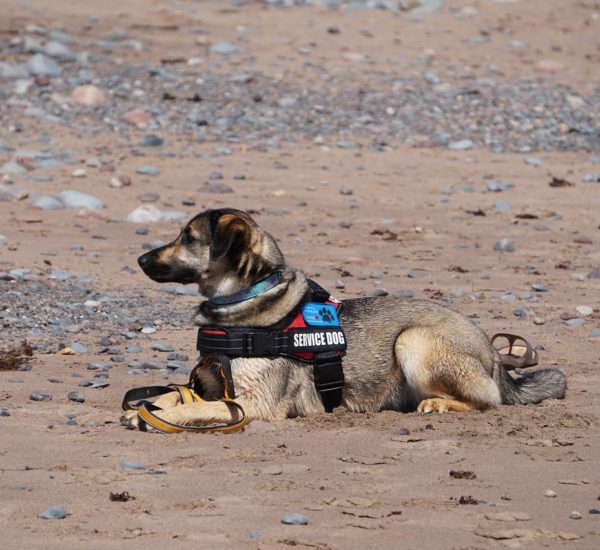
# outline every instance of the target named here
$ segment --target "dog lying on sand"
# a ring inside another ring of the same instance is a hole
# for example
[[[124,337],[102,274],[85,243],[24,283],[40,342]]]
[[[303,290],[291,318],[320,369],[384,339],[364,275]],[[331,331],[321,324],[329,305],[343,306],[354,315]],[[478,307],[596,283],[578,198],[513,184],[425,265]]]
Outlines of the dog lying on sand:
[[[198,285],[206,300],[201,303],[195,317],[204,345],[230,359],[226,375],[214,368],[196,369],[195,389],[206,401],[182,404],[176,391],[158,398],[156,415],[168,423],[188,425],[236,421],[239,411],[218,399],[232,392],[249,419],[272,420],[314,414],[338,405],[359,413],[385,410],[435,412],[481,410],[505,404],[530,404],[549,398],[563,398],[566,390],[565,373],[560,369],[537,370],[514,378],[505,367],[506,363],[483,331],[460,313],[432,301],[383,297],[348,299],[339,304],[299,270],[288,267],[273,237],[262,229],[247,213],[232,209],[207,210],[192,219],[173,242],[142,255],[138,261],[145,274],[155,281]],[[130,428],[139,425],[134,411],[125,412],[124,421]],[[304,314],[304,326],[293,325]]]

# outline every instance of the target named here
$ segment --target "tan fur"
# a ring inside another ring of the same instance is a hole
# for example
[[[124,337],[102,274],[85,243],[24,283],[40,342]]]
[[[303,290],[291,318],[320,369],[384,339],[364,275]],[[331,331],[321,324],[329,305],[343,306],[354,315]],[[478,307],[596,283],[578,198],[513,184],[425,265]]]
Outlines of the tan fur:
[[[345,300],[341,318],[348,345],[347,354],[343,361],[345,380],[342,404],[354,412],[373,412],[387,409],[401,411],[438,412],[480,410],[498,406],[503,402],[536,402],[544,398],[564,396],[564,385],[555,369],[547,380],[545,393],[536,392],[538,381],[529,383],[527,396],[518,401],[519,387],[501,367],[498,355],[481,329],[457,312],[431,301],[380,297]],[[261,229],[246,213],[230,209],[206,211],[195,217],[172,243],[143,255],[138,262],[147,275],[160,282],[195,282],[206,297],[226,295],[240,290],[274,271],[283,272],[283,282],[262,295],[243,302],[227,305],[214,305],[208,300],[201,303],[195,318],[197,325],[248,326],[269,326],[285,317],[301,300],[307,289],[306,276],[301,272],[287,267],[282,255],[273,238]],[[249,419],[273,420],[320,413],[323,407],[313,382],[312,365],[289,358],[235,358],[231,362],[237,401],[244,409]],[[235,411],[218,402],[196,403],[171,407],[165,399],[166,410],[156,413],[165,420],[181,424],[198,424],[235,421]],[[131,427],[136,425],[135,414],[125,414],[124,422]]]

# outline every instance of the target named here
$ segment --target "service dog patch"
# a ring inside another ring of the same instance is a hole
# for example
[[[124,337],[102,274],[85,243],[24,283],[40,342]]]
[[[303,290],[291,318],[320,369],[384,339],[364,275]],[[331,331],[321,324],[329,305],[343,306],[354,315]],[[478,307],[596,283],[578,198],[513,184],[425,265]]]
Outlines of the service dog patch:
[[[308,326],[323,327],[339,327],[340,323],[335,306],[330,304],[313,302],[306,302],[302,309],[302,314],[305,322]]]

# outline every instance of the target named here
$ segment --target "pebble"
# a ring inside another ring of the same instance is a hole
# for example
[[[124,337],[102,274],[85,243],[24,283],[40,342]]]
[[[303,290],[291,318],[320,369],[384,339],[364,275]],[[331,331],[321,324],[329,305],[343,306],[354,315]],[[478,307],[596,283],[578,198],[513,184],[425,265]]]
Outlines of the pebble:
[[[129,124],[138,128],[146,128],[153,118],[152,112],[144,109],[134,109],[122,115],[120,118]]]
[[[74,61],[76,58],[75,53],[65,44],[61,42],[54,40],[50,40],[44,45],[42,49],[43,53],[50,57],[57,59],[61,61]]]
[[[508,202],[504,200],[500,199],[500,200],[495,201],[495,209],[501,212],[506,212],[510,211],[511,208]]]
[[[10,410],[6,408],[2,408],[1,410],[0,408],[0,417],[7,417],[11,416],[11,412]]]
[[[412,290],[404,289],[406,290],[399,290],[394,293],[394,297],[397,298],[413,298],[415,294]]]
[[[534,66],[537,71],[553,74],[561,71],[564,69],[564,65],[560,62],[556,60],[550,59],[543,59],[536,62]]]
[[[564,324],[570,327],[580,327],[584,325],[585,323],[585,319],[578,318],[575,318],[564,321]]]
[[[543,164],[544,162],[543,160],[537,157],[530,156],[525,158],[525,163],[529,165],[535,166],[539,166]]]
[[[514,185],[510,183],[502,182],[493,181],[486,183],[486,189],[491,192],[503,192],[508,190],[514,187]]]
[[[593,338],[597,338],[600,337],[600,330],[593,330],[589,332],[588,336]]]
[[[596,183],[600,182],[600,172],[595,172],[597,173],[589,173],[585,175],[584,174],[583,180],[584,182],[591,183]]]
[[[160,172],[159,168],[151,165],[144,165],[137,168],[136,171],[138,174],[152,176],[156,176],[160,174]]]
[[[513,313],[514,315],[519,318],[524,319],[527,317],[527,313],[525,309],[521,308],[518,308],[513,311]]]
[[[557,493],[552,490],[549,489],[545,491],[544,496],[550,498],[555,498],[557,497]]]
[[[106,207],[106,205],[103,201],[92,195],[76,190],[66,190],[59,193],[56,198],[61,201],[64,206],[68,208],[102,209]]]
[[[119,176],[112,177],[109,185],[113,188],[120,188],[131,185],[131,179],[129,176],[125,175],[119,175]]]
[[[141,226],[137,228],[136,227],[135,232],[136,234],[144,236],[149,234],[149,228],[146,226]]]
[[[92,85],[81,85],[83,86],[78,86],[72,90],[71,97],[75,103],[85,106],[92,107],[98,107],[106,102],[106,98],[104,92],[96,86]]]
[[[67,396],[69,400],[80,403],[84,403],[85,401],[85,397],[81,392],[75,391],[70,391]]]
[[[218,171],[212,171],[209,175],[209,179],[214,180],[222,180],[224,176],[223,176],[222,172]]]
[[[144,334],[153,334],[157,332],[157,329],[153,327],[143,327],[140,331]]]
[[[467,139],[463,139],[461,140],[452,142],[448,144],[448,149],[456,151],[467,150],[472,149],[474,148],[474,144],[471,140]]]
[[[209,51],[212,53],[222,55],[229,55],[236,54],[241,52],[240,48],[236,45],[230,42],[217,42],[210,47]]]
[[[158,147],[162,145],[163,145],[164,141],[162,138],[154,134],[147,134],[149,135],[145,135],[140,145],[144,147]]]
[[[593,308],[589,306],[585,305],[581,305],[576,307],[576,312],[583,317],[587,317],[593,314]]]
[[[61,210],[65,208],[64,204],[57,198],[53,196],[45,195],[33,200],[30,206],[37,208],[48,211],[57,210]]]
[[[29,397],[30,400],[35,401],[48,401],[52,400],[52,396],[50,393],[44,392],[39,392],[35,391],[37,392],[32,392]]]
[[[60,506],[52,506],[47,509],[39,514],[38,515],[39,518],[48,520],[55,519],[64,519],[67,515],[64,507]]]
[[[218,183],[210,183],[206,182],[203,187],[202,187],[197,191],[204,193],[221,194],[232,193],[234,192],[232,188],[226,184],[217,182]]]
[[[154,342],[151,346],[151,349],[155,351],[164,352],[172,352],[176,349],[173,346],[167,343],[158,342]]]
[[[538,292],[546,292],[550,290],[544,285],[540,283],[535,283],[531,285],[531,287],[532,289]]]
[[[52,78],[60,76],[62,71],[60,66],[52,59],[42,53],[35,53],[27,62],[26,66],[30,75],[35,76],[43,75]]]
[[[289,525],[308,525],[308,518],[302,514],[294,512],[287,512],[281,519],[281,523]]]
[[[144,223],[142,224],[159,222],[162,218],[162,214],[160,210],[153,205],[149,204],[144,204],[131,211],[127,216],[127,221],[134,223]]]
[[[125,468],[135,470],[144,470],[145,466],[141,464],[134,461],[128,460],[122,460],[119,464],[119,466]]]
[[[513,252],[515,249],[513,241],[507,238],[503,238],[494,243],[493,250],[504,252]]]
[[[86,170],[82,168],[79,168],[72,171],[71,176],[77,178],[82,178],[87,176],[87,174]]]
[[[600,514],[600,509],[595,508],[591,508],[589,511],[589,514],[591,514],[595,515]]]
[[[570,519],[578,520],[582,518],[582,516],[580,512],[576,511],[572,511],[569,516]]]

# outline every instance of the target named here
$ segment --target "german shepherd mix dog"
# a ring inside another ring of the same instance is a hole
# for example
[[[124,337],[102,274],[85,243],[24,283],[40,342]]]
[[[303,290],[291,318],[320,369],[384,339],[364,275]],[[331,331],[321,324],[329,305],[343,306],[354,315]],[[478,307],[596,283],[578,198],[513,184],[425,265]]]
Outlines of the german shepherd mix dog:
[[[537,403],[548,398],[563,398],[566,390],[565,373],[560,369],[539,370],[514,378],[504,369],[502,358],[482,331],[463,315],[434,302],[418,299],[399,299],[386,296],[344,300],[340,318],[347,345],[347,354],[343,362],[344,383],[341,404],[353,412],[372,412],[384,410],[434,412],[481,410],[505,404]],[[173,242],[140,256],[138,261],[145,274],[157,282],[195,283],[207,299],[200,304],[194,321],[200,326],[245,327],[270,327],[293,312],[309,289],[307,277],[301,271],[288,267],[273,237],[259,227],[247,213],[232,209],[207,210],[192,219]],[[231,360],[231,370],[236,398],[249,419],[274,420],[323,412],[323,404],[315,387],[312,364],[292,357],[273,357],[236,357]],[[174,424],[191,425],[236,421],[236,410],[220,400],[179,405],[179,396],[174,392],[158,399],[157,417]],[[223,397],[224,383],[208,372],[200,372],[201,386],[209,399]],[[243,290],[279,271],[277,284],[251,297]],[[130,411],[122,419],[132,429],[138,422],[135,412]],[[243,301],[222,299],[232,295],[244,295]]]

